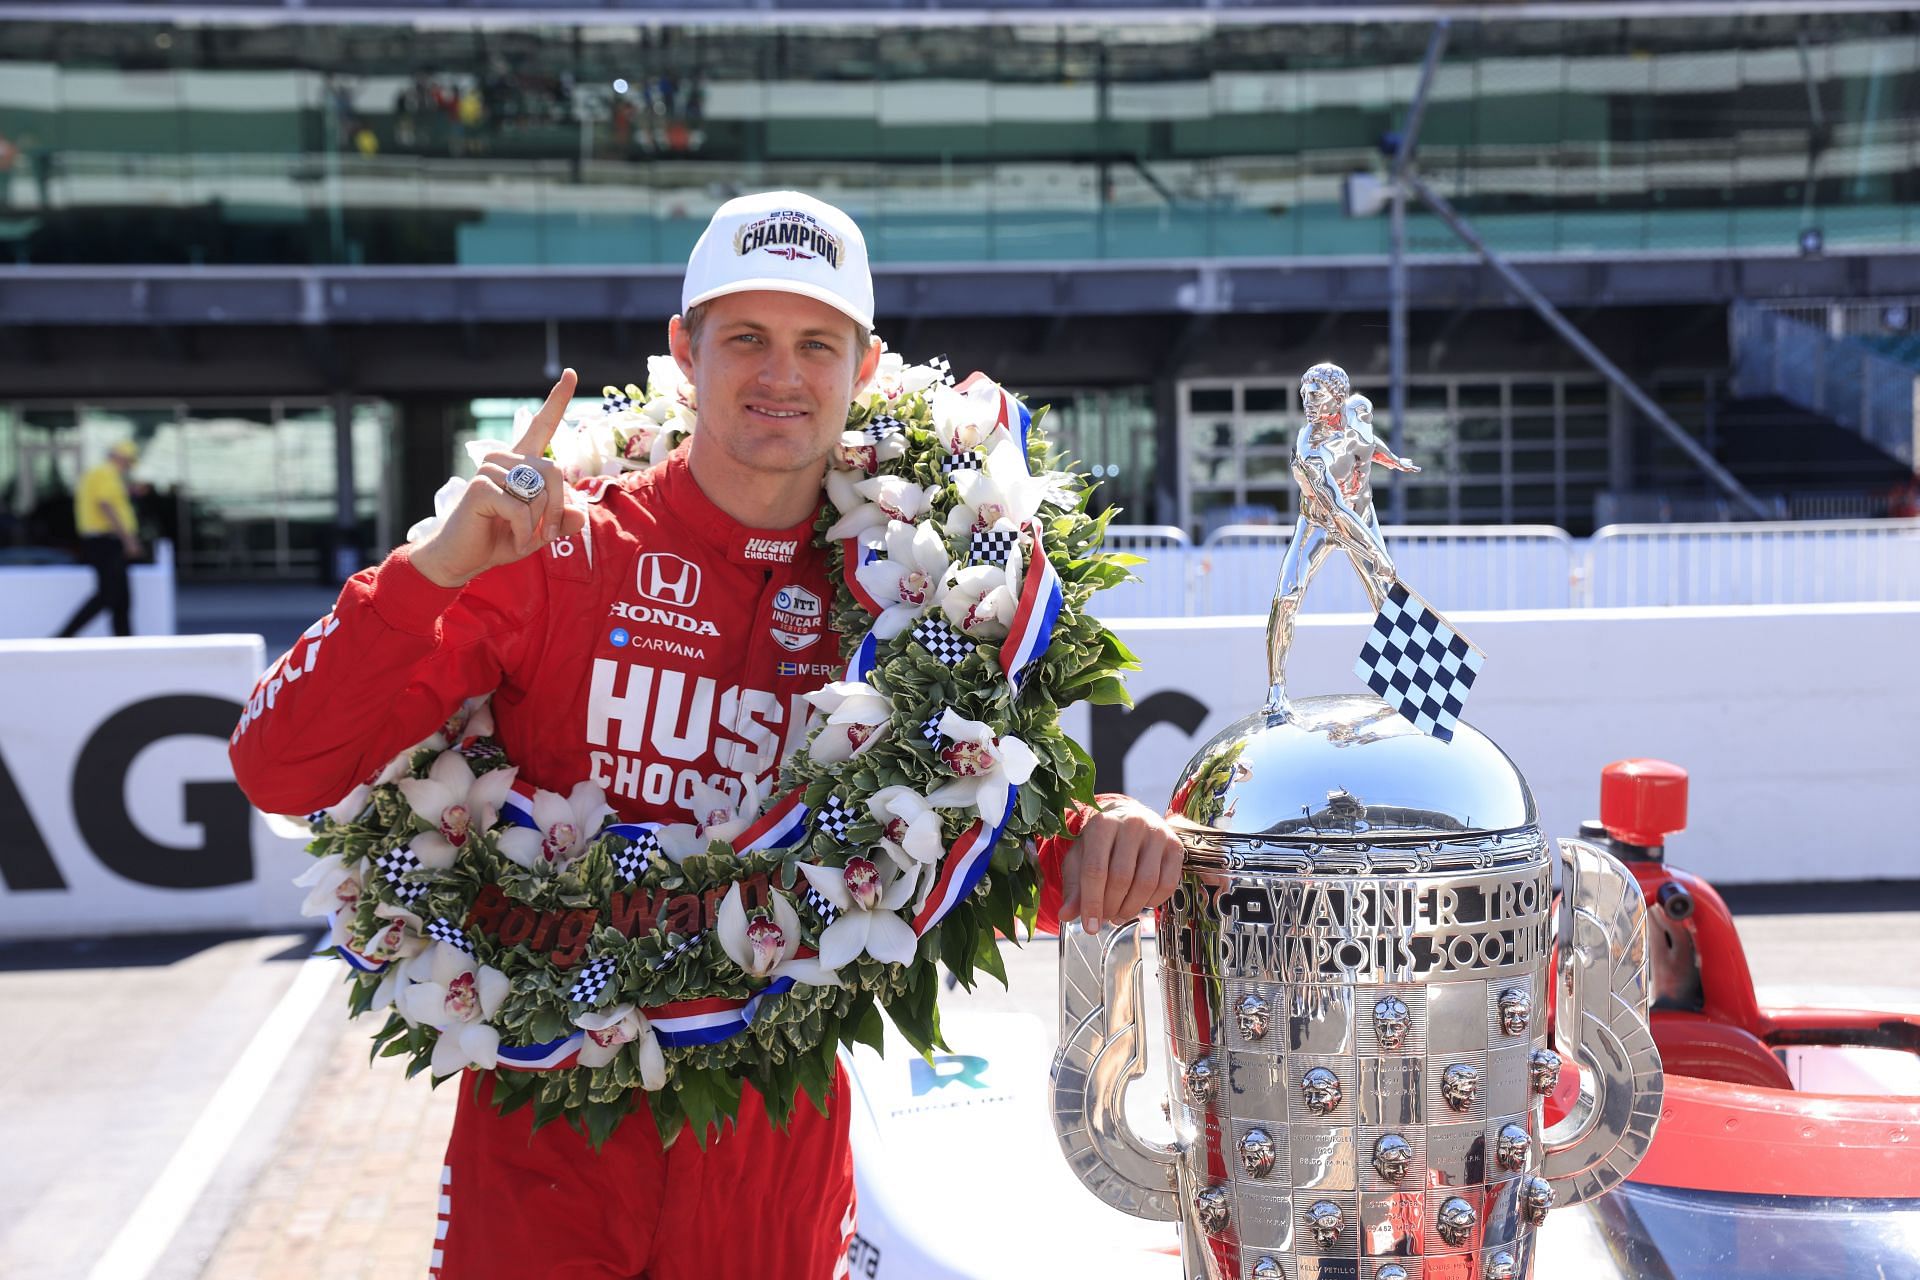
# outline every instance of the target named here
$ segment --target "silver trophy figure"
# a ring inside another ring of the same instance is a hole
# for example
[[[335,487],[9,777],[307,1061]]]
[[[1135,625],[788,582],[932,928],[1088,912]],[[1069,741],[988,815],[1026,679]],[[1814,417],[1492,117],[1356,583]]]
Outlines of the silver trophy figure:
[[[1423,692],[1392,687],[1389,702],[1371,694],[1278,698],[1219,733],[1187,764],[1169,807],[1186,849],[1182,883],[1155,919],[1169,1038],[1171,1146],[1143,1139],[1125,1122],[1123,1091],[1146,1068],[1137,926],[1062,932],[1061,1045],[1052,1069],[1055,1124],[1070,1167],[1104,1201],[1138,1216],[1180,1221],[1187,1280],[1520,1280],[1532,1274],[1535,1231],[1551,1207],[1585,1201],[1622,1181],[1647,1150],[1661,1105],[1660,1063],[1649,1032],[1645,906],[1631,875],[1606,852],[1574,840],[1548,845],[1525,779],[1496,745],[1463,721],[1443,732],[1409,708]],[[1365,472],[1373,454],[1305,466],[1304,489],[1328,478],[1339,499],[1311,491],[1270,619],[1268,689],[1280,693],[1292,616],[1319,547],[1343,546],[1391,609],[1407,599],[1372,521]],[[1542,1108],[1566,1061],[1578,1064],[1580,1089],[1568,1115],[1548,1129]],[[1347,392],[1344,372],[1317,365],[1307,409],[1326,423],[1330,398]],[[1564,867],[1560,901],[1550,887],[1554,858]]]
[[[1302,494],[1301,509],[1283,563],[1268,630],[1269,666],[1275,674],[1266,703],[1269,709],[1285,706],[1283,658],[1291,643],[1294,621],[1310,581],[1330,551],[1338,547],[1348,554],[1376,611],[1396,575],[1379,524],[1370,489],[1371,466],[1377,462],[1408,474],[1421,469],[1384,446],[1373,433],[1371,400],[1351,393],[1347,374],[1335,364],[1314,365],[1302,377],[1300,395],[1306,421],[1298,436],[1291,468]]]

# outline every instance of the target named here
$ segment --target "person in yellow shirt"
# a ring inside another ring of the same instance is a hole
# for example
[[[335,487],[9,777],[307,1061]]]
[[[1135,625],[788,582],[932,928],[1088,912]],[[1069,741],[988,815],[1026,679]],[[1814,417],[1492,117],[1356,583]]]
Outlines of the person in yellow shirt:
[[[125,479],[138,457],[138,447],[129,440],[113,445],[106,460],[85,472],[75,492],[76,529],[80,535],[82,560],[94,568],[97,581],[95,594],[81,605],[59,634],[70,638],[102,611],[110,612],[116,636],[132,635],[128,562],[144,555]]]

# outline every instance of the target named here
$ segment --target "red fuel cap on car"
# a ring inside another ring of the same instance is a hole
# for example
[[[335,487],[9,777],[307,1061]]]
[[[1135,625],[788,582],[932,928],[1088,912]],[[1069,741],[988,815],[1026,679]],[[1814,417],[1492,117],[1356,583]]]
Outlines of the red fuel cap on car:
[[[1628,844],[1647,847],[1663,846],[1668,835],[1686,829],[1688,774],[1683,767],[1658,759],[1628,759],[1610,763],[1603,769],[1601,791],[1601,822],[1613,838]]]

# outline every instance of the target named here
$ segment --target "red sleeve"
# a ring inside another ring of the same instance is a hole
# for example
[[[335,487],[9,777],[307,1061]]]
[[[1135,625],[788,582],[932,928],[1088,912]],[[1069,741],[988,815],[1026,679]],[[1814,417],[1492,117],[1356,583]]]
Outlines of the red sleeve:
[[[347,581],[332,613],[318,621],[260,677],[229,743],[236,780],[256,807],[270,813],[305,814],[336,803],[405,749],[431,735],[463,700],[498,688],[503,673],[516,667],[546,603],[545,575],[536,556],[487,572],[459,590],[439,587],[413,568],[403,546],[378,567],[360,572]]]
[[[1035,926],[1036,933],[1058,933],[1060,926],[1059,914],[1063,899],[1062,866],[1065,855],[1095,810],[1076,801],[1066,815],[1067,835],[1044,838],[1036,843],[1036,856],[1041,875],[1041,882]],[[1095,797],[1103,800],[1111,797]]]

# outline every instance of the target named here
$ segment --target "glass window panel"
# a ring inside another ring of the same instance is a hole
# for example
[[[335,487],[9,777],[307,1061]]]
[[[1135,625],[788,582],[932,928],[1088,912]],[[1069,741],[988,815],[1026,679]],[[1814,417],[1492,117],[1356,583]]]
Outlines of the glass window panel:
[[[1243,390],[1244,406],[1248,413],[1288,414],[1292,412],[1294,392],[1286,383],[1257,383],[1246,385]]]

